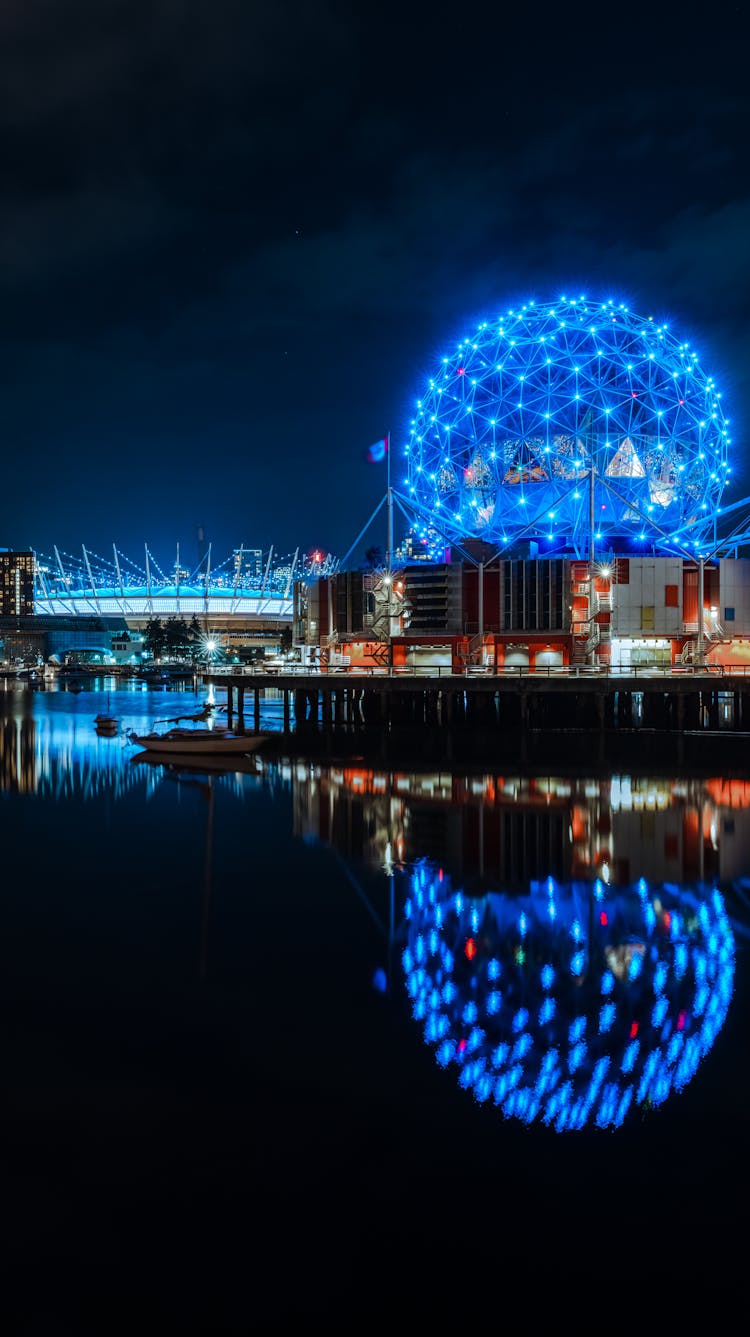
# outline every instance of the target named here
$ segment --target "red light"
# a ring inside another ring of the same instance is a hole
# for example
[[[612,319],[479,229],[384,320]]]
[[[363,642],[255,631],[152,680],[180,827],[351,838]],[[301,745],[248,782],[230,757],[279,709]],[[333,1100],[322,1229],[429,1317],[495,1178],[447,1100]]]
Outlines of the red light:
[[[629,1037],[631,1039],[635,1039],[637,1035],[639,1027],[639,1023],[637,1021],[633,1021],[630,1026]]]
[[[684,399],[680,399],[679,402],[680,405],[684,405]]]
[[[638,397],[638,393],[634,391],[632,393],[632,397],[634,398]]]
[[[608,924],[608,917],[606,911],[602,910],[599,916],[600,925],[605,926]]]
[[[473,960],[476,954],[476,941],[472,938],[468,938],[465,945],[465,954],[468,960]]]
[[[465,1051],[467,1042],[465,1038],[462,1038],[458,1043],[458,1048],[459,1052],[463,1053]]]
[[[463,375],[465,374],[465,370],[463,367],[459,367],[458,370],[458,375]]]
[[[671,927],[671,912],[665,910],[664,919],[664,925],[667,930]]]

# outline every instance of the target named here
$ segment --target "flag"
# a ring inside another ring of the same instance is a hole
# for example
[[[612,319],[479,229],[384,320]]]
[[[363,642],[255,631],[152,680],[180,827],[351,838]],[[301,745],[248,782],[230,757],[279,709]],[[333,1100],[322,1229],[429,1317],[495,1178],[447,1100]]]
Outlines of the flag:
[[[367,461],[373,463],[378,463],[383,461],[388,453],[389,447],[389,433],[386,436],[370,446],[367,452]]]

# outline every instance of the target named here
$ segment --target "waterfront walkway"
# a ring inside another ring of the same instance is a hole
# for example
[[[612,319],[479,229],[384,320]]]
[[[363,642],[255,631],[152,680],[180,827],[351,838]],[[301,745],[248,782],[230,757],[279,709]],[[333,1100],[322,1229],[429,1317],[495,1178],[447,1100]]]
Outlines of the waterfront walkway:
[[[750,769],[750,675],[692,667],[676,670],[653,669],[623,672],[593,670],[474,672],[346,671],[254,670],[204,673],[203,682],[226,690],[228,719],[260,730],[262,699],[282,700],[282,738],[329,755],[377,755],[382,761],[412,754],[434,761],[468,760],[493,762],[568,759],[575,749],[587,763],[626,763],[632,756],[639,761],[718,764],[741,770]]]

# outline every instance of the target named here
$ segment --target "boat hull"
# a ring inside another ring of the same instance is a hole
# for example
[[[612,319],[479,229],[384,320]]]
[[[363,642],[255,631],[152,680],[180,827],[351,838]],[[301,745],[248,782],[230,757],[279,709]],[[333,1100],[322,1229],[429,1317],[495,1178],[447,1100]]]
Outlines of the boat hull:
[[[263,735],[239,735],[209,731],[187,730],[185,731],[171,731],[165,734],[154,734],[140,735],[130,732],[129,737],[131,742],[155,754],[198,757],[208,755],[248,754],[258,749],[264,741]]]

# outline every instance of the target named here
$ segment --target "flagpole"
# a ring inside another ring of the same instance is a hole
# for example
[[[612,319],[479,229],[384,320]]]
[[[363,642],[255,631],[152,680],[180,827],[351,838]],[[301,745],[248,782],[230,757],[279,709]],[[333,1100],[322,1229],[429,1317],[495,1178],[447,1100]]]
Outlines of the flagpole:
[[[392,567],[393,537],[393,520],[392,497],[390,474],[390,430],[386,435],[387,482],[387,539],[386,566],[389,573]]]

